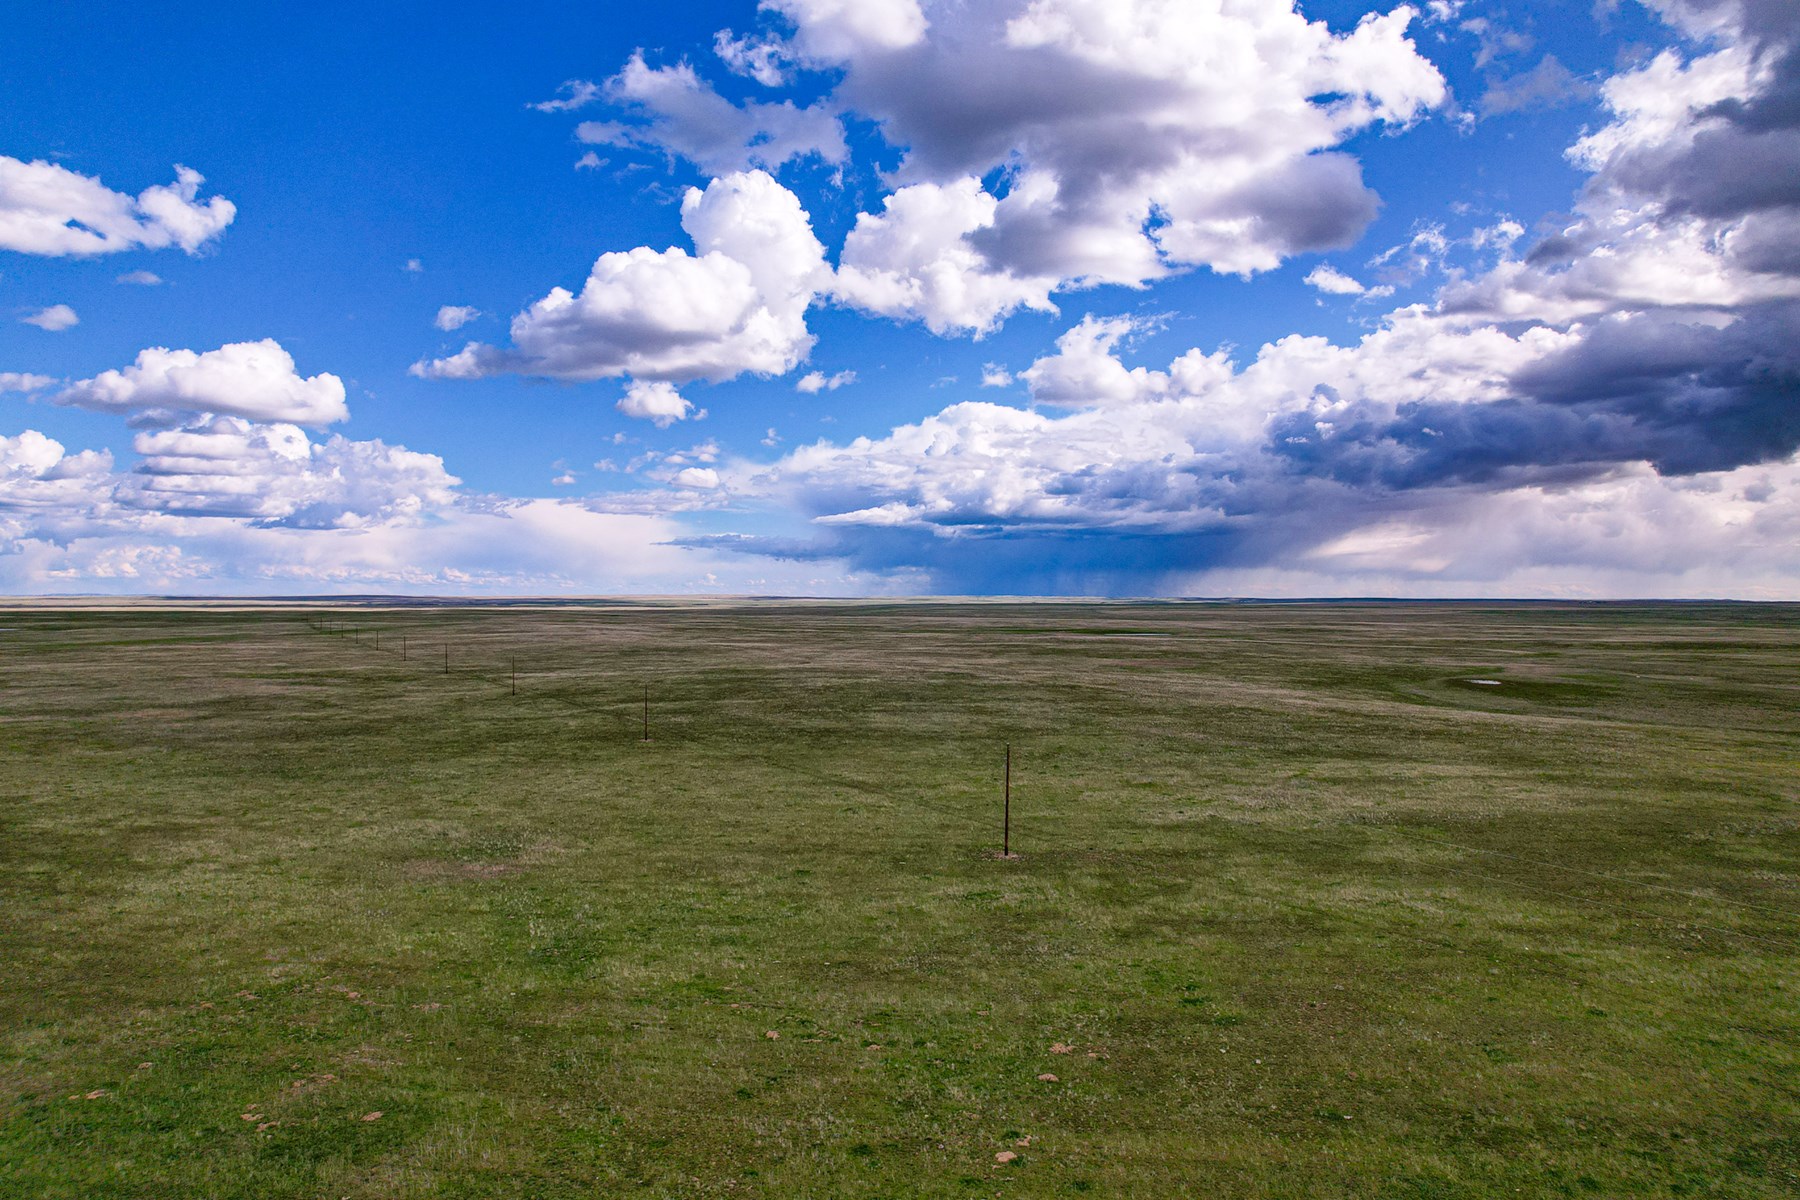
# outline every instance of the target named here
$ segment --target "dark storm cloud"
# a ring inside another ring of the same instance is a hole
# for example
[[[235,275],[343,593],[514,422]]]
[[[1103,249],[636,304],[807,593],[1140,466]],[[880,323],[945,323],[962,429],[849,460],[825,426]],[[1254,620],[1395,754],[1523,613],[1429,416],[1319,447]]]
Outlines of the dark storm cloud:
[[[1601,184],[1659,200],[1671,213],[1692,213],[1711,218],[1731,218],[1762,210],[1800,205],[1800,129],[1779,129],[1768,132],[1750,132],[1722,116],[1715,116],[1710,127],[1697,134],[1690,145],[1673,151],[1659,146],[1626,152],[1615,158]]]
[[[1800,447],[1800,306],[1766,305],[1721,330],[1657,314],[1600,322],[1590,335],[1514,374],[1513,395],[1492,403],[1412,402],[1388,413],[1378,402],[1285,415],[1272,425],[1268,451],[1302,474],[1320,474],[1357,487],[1398,490],[1474,484],[1507,486],[1580,480],[1628,463],[1646,462],[1664,475],[1688,475],[1786,459]]]

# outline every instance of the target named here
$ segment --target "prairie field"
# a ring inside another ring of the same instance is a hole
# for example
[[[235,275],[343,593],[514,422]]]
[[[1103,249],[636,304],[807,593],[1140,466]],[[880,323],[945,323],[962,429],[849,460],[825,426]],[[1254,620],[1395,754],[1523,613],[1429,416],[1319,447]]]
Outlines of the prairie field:
[[[0,611],[0,1195],[25,1198],[1116,1197],[1794,1197],[1800,1183],[1800,607],[1782,605],[669,602],[460,604],[10,604]],[[1000,856],[1008,746],[1011,857]]]

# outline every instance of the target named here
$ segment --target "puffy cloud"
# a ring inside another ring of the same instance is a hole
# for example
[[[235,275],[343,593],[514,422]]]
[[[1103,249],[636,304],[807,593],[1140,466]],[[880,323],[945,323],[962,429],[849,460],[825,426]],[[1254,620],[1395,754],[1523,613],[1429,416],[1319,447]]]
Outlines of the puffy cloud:
[[[687,418],[694,408],[690,401],[681,395],[672,384],[662,381],[643,382],[637,381],[631,384],[616,406],[619,411],[632,418],[650,420],[659,428],[666,428],[676,422]]]
[[[1646,6],[1697,40],[1721,39],[1741,42],[1758,49],[1782,49],[1791,47],[1800,31],[1800,14],[1782,0],[1643,0]]]
[[[450,593],[681,592],[695,589],[840,594],[880,584],[812,564],[796,570],[679,545],[683,529],[663,513],[602,512],[584,502],[461,496],[437,459],[374,442],[309,442],[302,432],[222,418],[152,436],[143,470],[119,474],[105,453],[73,453],[36,430],[0,439],[0,587],[13,594],[71,590],[179,594],[394,591]],[[684,485],[694,497],[710,488],[702,474]]]
[[[1641,69],[1612,78],[1602,92],[1616,119],[1578,142],[1569,155],[1579,165],[1595,173],[1588,199],[1590,207],[1646,199],[1656,201],[1665,211],[1734,218],[1756,210],[1800,203],[1800,184],[1795,184],[1796,127],[1752,128],[1730,114],[1751,109],[1743,102],[1769,70],[1745,45],[1737,44],[1688,63],[1673,51],[1665,51]]]
[[[272,338],[254,342],[234,343],[203,353],[154,347],[140,351],[134,365],[74,383],[55,396],[58,403],[106,411],[124,412],[152,410],[229,415],[256,420],[322,426],[348,418],[343,381],[328,372],[305,378],[298,374],[292,357]]]
[[[601,513],[572,502],[508,500],[463,496],[439,458],[374,441],[355,442],[336,436],[314,443],[298,427],[218,417],[139,435],[134,446],[143,457],[137,468],[119,473],[106,453],[69,453],[56,441],[32,430],[0,439],[0,579],[10,591],[66,590],[73,579],[89,590],[170,591],[366,590],[371,587],[434,592],[578,590],[680,591],[709,571],[726,569],[715,556],[675,548],[680,528],[664,517]]]
[[[917,0],[769,0],[764,6],[781,12],[798,26],[797,40],[799,53],[813,63],[833,63],[860,56],[891,54],[917,45],[923,39],[928,22]]]
[[[41,390],[56,382],[55,378],[30,373],[12,372],[0,372],[0,393],[12,392],[29,393]]]
[[[1291,254],[1348,246],[1373,219],[1378,203],[1342,143],[1374,125],[1404,126],[1447,99],[1443,79],[1406,36],[1413,8],[1366,16],[1348,33],[1306,19],[1291,4],[1225,5],[1159,0],[768,0],[794,28],[789,39],[743,39],[721,30],[714,48],[727,67],[776,87],[790,62],[841,76],[829,97],[811,105],[727,101],[685,63],[657,68],[635,54],[606,89],[627,118],[585,122],[577,134],[590,144],[653,145],[716,174],[816,155],[829,164],[845,159],[841,113],[868,117],[904,156],[880,212],[862,214],[843,249],[834,297],[847,305],[892,318],[922,321],[936,333],[988,332],[1020,307],[1054,312],[1049,296],[1060,288],[1112,283],[1135,286],[1196,265],[1245,276],[1274,268]]]
[[[352,529],[418,521],[457,503],[456,482],[439,457],[376,441],[351,441],[337,434],[315,444],[299,426],[248,421],[242,417],[202,416],[177,426],[139,432],[132,445],[141,458],[133,470],[115,471],[108,452],[67,453],[60,444],[33,429],[0,441],[0,534],[33,529],[39,537],[62,538],[93,529],[136,530],[167,516],[207,516],[287,529]]]
[[[293,424],[259,424],[232,417],[214,417],[173,429],[139,432],[133,445],[143,460],[134,473],[120,481],[115,496],[128,507],[175,514],[225,516],[303,528],[342,528],[414,518],[453,502],[458,480],[446,472],[441,458],[376,441],[352,441],[337,435],[317,444]]]
[[[1150,399],[1166,390],[1166,376],[1156,375],[1143,368],[1128,371],[1113,353],[1119,342],[1139,327],[1129,318],[1096,319],[1090,316],[1058,338],[1056,354],[1039,360],[1019,376],[1026,382],[1036,403],[1075,408],[1125,404]]]
[[[714,179],[705,190],[688,189],[682,204],[682,226],[693,240],[696,254],[676,247],[659,252],[647,247],[601,255],[579,295],[559,287],[512,319],[510,349],[472,343],[456,355],[415,365],[413,373],[432,378],[471,378],[507,372],[569,380],[589,380],[621,376],[678,383],[699,379],[721,381],[745,373],[782,375],[805,359],[814,341],[805,324],[805,312],[829,277],[822,249],[796,196],[760,170]]]
[[[933,332],[985,334],[1020,308],[1055,311],[1049,296],[1061,288],[1112,283],[1136,286],[1194,265],[1245,276],[1274,268],[1291,254],[1348,246],[1373,219],[1378,203],[1342,143],[1374,125],[1404,126],[1446,99],[1445,82],[1406,36],[1413,8],[1366,16],[1348,33],[1306,19],[1291,4],[1200,5],[1174,0],[768,0],[794,28],[787,40],[718,33],[714,49],[726,67],[777,87],[789,62],[841,76],[830,96],[803,109],[790,102],[733,104],[684,63],[654,68],[636,53],[604,90],[623,118],[585,122],[576,133],[590,144],[655,146],[716,175],[808,157],[841,164],[846,155],[841,113],[869,117],[904,157],[880,211],[862,214],[843,248],[833,296],[849,306],[894,319],[923,321]]]
[[[479,309],[469,306],[453,306],[448,305],[440,307],[436,315],[435,324],[438,329],[448,332],[458,329],[482,315]]]
[[[710,174],[723,174],[756,166],[774,169],[792,159],[816,155],[829,164],[843,161],[847,151],[836,109],[824,103],[802,108],[788,101],[737,105],[723,98],[685,62],[669,67],[650,67],[639,52],[606,86],[606,98],[645,120],[642,125],[609,120],[584,122],[577,127],[577,137],[590,144],[654,146],[688,158]]]
[[[0,437],[0,586],[16,594],[66,590],[183,593],[397,590],[435,593],[580,591],[680,592],[692,589],[840,593],[868,586],[834,569],[769,570],[767,562],[677,546],[682,530],[662,510],[715,506],[706,493],[721,489],[715,443],[654,457],[658,477],[685,490],[656,492],[643,512],[606,512],[584,502],[517,500],[465,494],[439,457],[380,442],[313,436],[292,422],[254,420],[218,412],[234,378],[260,407],[272,403],[262,375],[293,376],[292,363],[270,341],[204,354],[148,351],[134,368],[76,386],[98,394],[103,407],[159,406],[134,413],[136,463],[120,471],[106,451],[71,453],[38,430]],[[0,375],[0,389],[39,388],[54,382],[44,376]],[[256,351],[246,362],[231,352]]]
[[[805,394],[816,394],[822,391],[834,391],[841,387],[856,383],[857,373],[852,370],[838,371],[830,376],[818,371],[810,372],[796,382],[796,391]]]
[[[32,429],[0,441],[0,535],[24,530],[19,513],[29,513],[38,536],[61,537],[98,527],[135,529],[159,515],[218,517],[291,528],[356,528],[396,521],[415,521],[456,501],[456,478],[448,475],[440,458],[373,441],[357,442],[335,436],[316,444],[294,424],[259,424],[234,417],[204,417],[175,428],[139,432],[133,445],[142,460],[130,472],[114,472],[112,456],[104,452],[67,453],[61,444]]]
[[[16,525],[19,513],[46,510],[53,511],[91,503],[96,483],[105,483],[113,467],[109,453],[86,451],[70,456],[62,444],[37,431],[28,429],[13,437],[0,436],[0,547],[4,546],[8,515]]]
[[[1122,340],[1148,329],[1147,325],[1129,318],[1096,319],[1090,316],[1058,338],[1057,354],[1040,359],[1018,376],[1027,384],[1035,403],[1065,408],[1097,408],[1141,404],[1174,394],[1199,395],[1231,374],[1230,362],[1222,352],[1208,355],[1194,349],[1174,362],[1167,372],[1124,367],[1114,352]]]
[[[1789,235],[1800,222],[1800,102],[1784,108],[1784,88],[1800,88],[1800,22],[1770,18],[1758,5],[1720,2],[1658,5],[1671,18],[1725,44],[1691,59],[1672,49],[1605,82],[1601,93],[1612,119],[1571,146],[1569,160],[1591,173],[1571,224],[1534,245],[1526,257],[1445,290],[1442,311],[1466,319],[1537,320],[1555,323],[1666,308],[1706,310],[1719,314],[1800,298],[1800,261]]]
[[[222,233],[235,217],[235,205],[216,195],[203,204],[197,198],[203,175],[178,165],[174,184],[149,187],[134,197],[108,189],[99,180],[47,162],[20,160],[0,155],[0,248],[46,256],[87,256],[139,248],[159,249],[173,245],[193,254]]]
[[[715,35],[714,50],[719,59],[734,73],[751,78],[767,87],[779,87],[787,81],[786,66],[790,59],[788,47],[780,39],[738,37],[730,30],[720,30]]]
[[[79,324],[79,318],[75,311],[67,304],[56,304],[22,317],[21,322],[47,331],[56,332],[62,331]]]
[[[1059,283],[1054,275],[1018,276],[995,266],[968,240],[970,235],[993,226],[999,202],[970,177],[944,185],[920,182],[886,197],[881,214],[860,214],[845,241],[832,295],[854,308],[892,318],[921,320],[935,333],[946,334],[962,330],[985,334],[1020,307],[1055,313],[1050,294]]]
[[[1364,285],[1328,264],[1320,263],[1303,279],[1306,284],[1328,294],[1341,295],[1362,295],[1368,290]]]
[[[796,24],[795,47],[807,61],[843,70],[838,102],[877,121],[888,141],[904,150],[899,193],[869,227],[923,225],[893,212],[906,188],[930,185],[950,194],[926,193],[934,218],[926,232],[905,238],[909,256],[888,251],[886,288],[875,288],[853,273],[839,297],[879,313],[936,316],[936,327],[985,329],[1012,306],[1046,306],[1045,289],[1072,283],[1140,283],[1195,264],[1241,275],[1270,269],[1292,253],[1347,246],[1374,217],[1375,203],[1354,160],[1335,147],[1374,124],[1405,125],[1446,98],[1443,80],[1405,36],[1413,9],[1368,15],[1349,33],[1336,34],[1284,4],[1223,6],[1164,0],[977,0],[898,7],[886,38],[848,27],[846,4],[794,2],[774,5]],[[955,308],[904,299],[903,284],[929,291],[954,271],[971,277],[974,292],[1010,284],[1008,298]],[[1003,171],[1002,193],[977,204],[980,178]],[[844,262],[867,273],[867,259],[847,245]]]

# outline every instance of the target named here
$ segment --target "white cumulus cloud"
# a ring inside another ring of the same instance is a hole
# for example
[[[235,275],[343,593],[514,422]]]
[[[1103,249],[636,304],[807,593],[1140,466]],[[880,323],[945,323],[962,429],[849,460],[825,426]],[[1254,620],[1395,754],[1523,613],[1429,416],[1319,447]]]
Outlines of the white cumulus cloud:
[[[343,382],[329,372],[302,378],[290,354],[271,338],[255,342],[233,343],[205,353],[154,347],[139,352],[134,365],[76,382],[55,396],[58,403],[105,411],[128,412],[167,410],[183,413],[208,413],[320,427],[348,418]]]
[[[0,438],[0,587],[11,593],[86,591],[185,593],[373,590],[443,593],[577,591],[676,592],[699,586],[707,575],[732,570],[732,559],[677,547],[682,529],[664,515],[601,512],[577,501],[462,499],[438,458],[379,443],[333,438],[314,444],[299,429],[217,418],[139,439],[144,461],[134,470],[119,472],[105,452],[69,453],[56,441],[34,430]],[[806,577],[783,579],[782,592],[805,590]],[[831,583],[812,585],[842,592],[848,583],[835,573]]]
[[[779,87],[787,81],[787,66],[790,56],[788,48],[780,39],[739,37],[730,30],[720,30],[715,34],[714,52],[731,72],[751,78],[767,87]]]
[[[296,424],[263,424],[220,415],[171,429],[139,432],[132,447],[143,459],[135,471],[120,480],[115,493],[120,503],[133,508],[168,513],[233,517],[302,528],[347,528],[417,517],[453,502],[458,479],[448,474],[440,457],[374,441],[352,441],[336,434],[316,444]]]
[[[918,0],[770,0],[763,6],[781,12],[798,26],[798,50],[809,60],[822,63],[841,61],[851,56],[892,54],[916,46],[923,38],[929,25]]]
[[[56,304],[20,318],[21,322],[48,331],[56,332],[65,330],[79,324],[79,318],[74,309],[66,304]]]
[[[666,428],[676,422],[686,419],[693,410],[692,402],[680,395],[675,386],[665,381],[635,381],[628,386],[625,394],[616,404],[617,410],[629,417],[652,421],[658,428]]]
[[[1327,264],[1320,263],[1303,279],[1307,285],[1326,293],[1337,295],[1363,295],[1368,289],[1358,281]]]
[[[471,342],[459,354],[415,365],[413,373],[430,378],[471,378],[507,372],[569,380],[591,380],[620,376],[680,383],[698,379],[721,381],[746,373],[782,375],[804,360],[815,341],[806,328],[805,311],[830,278],[823,253],[797,197],[761,170],[725,176],[687,192],[681,205],[682,225],[694,242],[695,254],[676,246],[659,252],[648,247],[601,255],[579,294],[558,287],[511,320],[512,347],[502,348]]]
[[[174,245],[192,254],[220,235],[236,216],[235,204],[219,195],[199,203],[198,192],[204,177],[189,168],[177,166],[175,183],[148,187],[135,197],[106,188],[99,180],[51,163],[0,156],[0,248],[44,256],[88,256],[140,248],[157,249]]]
[[[896,319],[921,321],[937,333],[987,333],[1019,308],[1054,311],[1050,296],[1069,287],[1117,284],[1135,287],[1193,266],[1244,276],[1272,269],[1293,254],[1346,247],[1373,221],[1378,202],[1344,143],[1374,126],[1404,127],[1447,100],[1445,80],[1407,37],[1413,7],[1366,15],[1348,32],[1308,19],[1291,3],[1197,4],[1187,0],[771,0],[763,5],[793,26],[788,38],[747,39],[721,30],[714,48],[727,67],[777,87],[791,62],[839,77],[829,96],[808,105],[726,100],[687,63],[653,68],[637,53],[607,86],[622,118],[587,122],[577,133],[591,143],[655,146],[714,174],[814,155],[831,164],[845,160],[842,116],[865,117],[902,156],[879,211],[862,213],[844,246],[832,295],[847,306]]]
[[[822,372],[816,371],[810,372],[795,383],[796,391],[805,394],[816,394],[822,391],[834,391],[857,381],[857,373],[852,370],[843,370],[828,376]]]
[[[844,108],[869,116],[905,155],[895,178],[901,186],[878,214],[866,214],[845,249],[837,296],[848,304],[884,315],[919,318],[937,331],[985,331],[1018,307],[1049,308],[1049,293],[1071,285],[1140,284],[1195,265],[1242,276],[1271,269],[1292,254],[1348,246],[1374,218],[1376,201],[1342,142],[1373,125],[1404,126],[1447,99],[1443,78],[1406,37],[1414,9],[1367,15],[1350,32],[1336,33],[1285,4],[1222,5],[1170,0],[961,0],[877,8],[795,0],[774,5],[795,23],[794,46],[807,61],[845,73],[835,95]],[[979,181],[998,169],[1007,176],[1003,194],[989,193]]]
[[[12,392],[21,393],[29,393],[41,390],[56,382],[52,377],[30,373],[14,372],[0,372],[0,393]]]
[[[577,137],[587,144],[658,147],[687,158],[710,174],[723,174],[755,167],[774,169],[791,160],[813,155],[830,164],[844,161],[847,151],[837,111],[824,102],[801,108],[789,101],[734,104],[722,97],[685,62],[666,67],[650,67],[639,52],[606,86],[606,96],[636,120],[585,121],[576,128]]]
[[[999,202],[972,177],[945,184],[921,183],[902,188],[884,200],[882,213],[859,215],[845,242],[832,290],[835,298],[856,309],[896,319],[918,319],[935,333],[991,332],[1005,317],[1022,307],[1055,313],[1050,295],[1060,282],[1054,274],[1019,275],[993,264],[969,239],[971,234],[992,228]]]
[[[438,329],[448,332],[458,329],[482,315],[478,309],[470,306],[455,306],[448,305],[440,307],[436,315],[435,324]]]
[[[71,456],[59,442],[35,430],[28,429],[13,437],[0,436],[0,534],[4,534],[5,514],[44,510],[55,512],[92,503],[97,483],[103,485],[112,470],[111,455],[103,451],[85,451]]]

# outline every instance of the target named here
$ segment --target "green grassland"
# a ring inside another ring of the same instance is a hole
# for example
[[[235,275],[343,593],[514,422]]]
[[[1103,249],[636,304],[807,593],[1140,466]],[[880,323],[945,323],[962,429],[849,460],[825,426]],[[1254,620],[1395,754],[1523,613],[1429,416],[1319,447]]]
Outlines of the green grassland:
[[[1134,1197],[1795,1196],[1800,1188],[1800,609],[1773,605],[761,604],[12,608],[0,613],[0,1194],[9,1197]],[[998,858],[1003,745],[1011,742],[1014,859]]]

